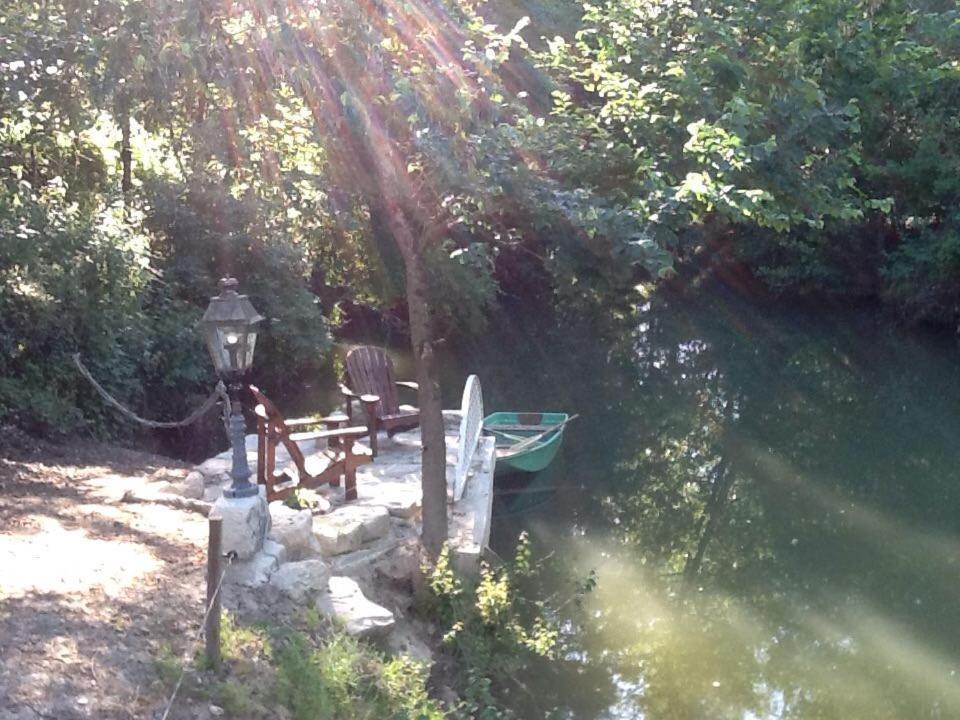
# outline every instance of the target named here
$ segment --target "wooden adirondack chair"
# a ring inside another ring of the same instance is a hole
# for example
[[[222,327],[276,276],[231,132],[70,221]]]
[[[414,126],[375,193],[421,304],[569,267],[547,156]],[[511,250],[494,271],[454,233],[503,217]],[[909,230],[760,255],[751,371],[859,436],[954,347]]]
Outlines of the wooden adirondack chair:
[[[316,419],[286,420],[270,400],[257,387],[249,386],[258,404],[255,409],[258,421],[258,448],[257,481],[267,487],[267,501],[285,499],[297,488],[315,488],[325,484],[340,487],[341,478],[345,478],[345,499],[349,501],[357,498],[356,471],[358,466],[372,461],[371,455],[355,445],[356,440],[366,435],[368,431],[366,426],[343,427],[350,420],[342,414]],[[276,449],[282,443],[297,469],[298,478],[294,479],[285,472],[276,472]],[[306,459],[297,441],[325,439],[329,442],[327,448]],[[322,424],[326,429],[314,431],[295,431],[299,429]]]
[[[382,347],[362,346],[353,349],[346,355],[346,367],[351,387],[341,384],[341,390],[345,397],[348,417],[353,418],[353,400],[359,400],[363,406],[369,431],[371,449],[375,457],[377,453],[377,432],[381,427],[390,435],[419,426],[419,410],[414,407],[399,404],[397,386],[417,391],[419,386],[414,382],[395,381],[392,361]]]

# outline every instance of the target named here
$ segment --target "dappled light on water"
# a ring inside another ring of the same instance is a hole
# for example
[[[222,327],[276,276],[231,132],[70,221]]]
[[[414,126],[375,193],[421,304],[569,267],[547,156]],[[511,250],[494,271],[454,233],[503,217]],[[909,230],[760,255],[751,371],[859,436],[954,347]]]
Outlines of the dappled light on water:
[[[507,328],[529,342],[509,367],[541,367],[543,381],[492,371],[483,377],[492,408],[503,402],[534,406],[542,397],[585,420],[568,433],[561,458],[545,480],[528,480],[532,495],[504,498],[495,538],[507,548],[519,529],[529,528],[535,546],[562,568],[544,588],[553,594],[595,569],[598,583],[569,621],[565,657],[531,670],[528,679],[541,705],[555,708],[556,718],[869,720],[960,717],[960,628],[955,604],[960,568],[960,481],[954,440],[960,433],[954,344],[883,328],[866,313],[760,308],[713,282],[686,296],[656,295],[631,318],[616,319],[567,308],[554,329]],[[549,496],[536,488],[556,486]]]
[[[682,589],[659,569],[635,563],[616,537],[564,542],[554,535],[553,546],[580,574],[596,569],[600,582],[584,604],[585,623],[565,661],[579,669],[561,674],[565,679],[585,694],[594,695],[607,707],[605,718],[868,718],[953,717],[960,709],[957,659],[919,639],[915,630],[863,599],[824,588],[811,595],[779,593],[774,588],[747,595],[722,592],[705,585]],[[554,675],[550,675],[542,690],[548,694]],[[570,704],[590,706],[581,698]],[[596,683],[603,676],[606,688]]]

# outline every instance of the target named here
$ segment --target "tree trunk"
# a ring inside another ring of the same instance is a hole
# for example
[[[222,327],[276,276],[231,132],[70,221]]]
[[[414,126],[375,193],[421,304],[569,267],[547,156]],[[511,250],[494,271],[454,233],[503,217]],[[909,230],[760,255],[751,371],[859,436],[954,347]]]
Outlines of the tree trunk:
[[[130,192],[132,188],[132,160],[131,137],[131,120],[128,103],[125,98],[122,102],[120,122],[122,136],[120,156],[122,168],[121,187],[125,212],[130,213]]]
[[[431,559],[436,559],[448,537],[446,461],[445,433],[442,412],[442,401],[439,384],[433,342],[428,279],[419,240],[414,234],[401,207],[391,202],[386,208],[386,219],[403,256],[412,347],[419,390],[418,397],[422,445],[422,495],[423,545]]]
[[[422,264],[418,261],[406,266],[407,296],[419,394],[418,399],[419,403],[422,443],[422,477],[423,543],[432,560],[437,557],[448,538],[446,461],[445,433],[442,412],[442,403],[428,314],[428,301],[425,297],[426,287],[426,276]]]
[[[448,538],[447,509],[446,454],[441,397],[434,353],[428,276],[423,261],[423,250],[438,238],[412,210],[422,205],[407,170],[407,162],[398,151],[401,141],[385,132],[388,126],[375,103],[365,106],[354,120],[347,118],[351,111],[343,105],[335,83],[317,83],[307,88],[306,97],[321,131],[330,120],[330,110],[324,110],[324,103],[338,109],[337,139],[327,148],[335,165],[342,169],[352,185],[367,197],[373,218],[382,218],[403,258],[412,347],[419,390],[418,398],[422,444],[422,543],[429,557],[435,560]],[[317,65],[319,78],[343,78],[348,87],[360,88],[359,97],[377,95],[375,87],[365,87],[369,78],[366,69],[356,64],[354,54],[337,52],[332,62],[319,53],[311,53],[309,57]],[[305,48],[313,43],[308,37]]]

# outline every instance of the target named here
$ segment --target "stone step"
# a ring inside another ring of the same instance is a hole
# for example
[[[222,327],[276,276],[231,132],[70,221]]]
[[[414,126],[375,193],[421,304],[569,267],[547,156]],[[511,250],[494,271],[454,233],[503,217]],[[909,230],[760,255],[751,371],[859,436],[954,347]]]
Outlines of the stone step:
[[[329,579],[329,585],[326,592],[321,592],[316,603],[317,610],[327,616],[335,619],[341,623],[349,635],[356,637],[368,638],[383,637],[391,631],[395,623],[395,619],[393,613],[366,598],[356,581],[350,578],[341,576],[334,576]]]
[[[328,567],[321,559],[310,559],[282,564],[270,577],[270,584],[276,587],[282,592],[296,602],[302,602],[311,599],[326,590],[330,573]]]
[[[391,516],[408,520],[414,518],[419,511],[421,497],[420,478],[419,473],[412,473],[408,475],[403,475],[400,480],[392,482],[365,477],[358,482],[358,497],[356,504],[366,506],[378,506],[385,507]]]
[[[313,549],[314,538],[312,534],[313,516],[309,510],[295,510],[286,506],[282,501],[275,501],[269,504],[271,519],[271,526],[268,538],[284,546],[287,552],[287,557],[291,560],[298,560],[306,558],[314,554]]]
[[[382,506],[348,505],[337,508],[329,514],[315,517],[313,521],[313,534],[319,543],[322,553],[326,556],[333,556],[357,550],[364,544],[382,538],[390,532],[390,515],[388,509]]]

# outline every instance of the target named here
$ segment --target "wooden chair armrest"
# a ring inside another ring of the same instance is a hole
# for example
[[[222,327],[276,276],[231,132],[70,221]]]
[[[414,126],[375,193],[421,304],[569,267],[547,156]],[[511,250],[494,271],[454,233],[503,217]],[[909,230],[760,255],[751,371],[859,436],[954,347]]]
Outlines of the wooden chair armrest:
[[[284,422],[285,427],[291,428],[306,427],[313,425],[330,424],[341,424],[346,422],[348,418],[344,413],[336,413],[331,415],[307,418],[287,419]]]
[[[349,398],[355,398],[359,399],[360,395],[354,392],[344,384],[339,385],[341,393],[345,396]]]
[[[357,439],[366,436],[368,432],[367,426],[352,426],[350,427],[334,429],[326,431],[328,437],[333,437],[352,438]]]
[[[306,427],[313,425],[318,425],[324,422],[323,418],[298,418],[294,419],[285,419],[284,422],[285,427],[291,428]]]
[[[416,391],[420,390],[417,382],[411,381],[395,381],[395,385]]]
[[[293,433],[289,435],[289,439],[295,442],[320,439],[343,438],[359,438],[365,436],[368,431],[367,426],[353,426],[353,427],[297,433]]]

